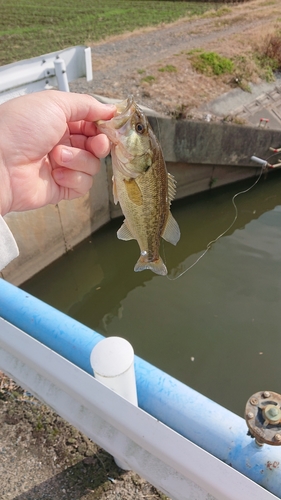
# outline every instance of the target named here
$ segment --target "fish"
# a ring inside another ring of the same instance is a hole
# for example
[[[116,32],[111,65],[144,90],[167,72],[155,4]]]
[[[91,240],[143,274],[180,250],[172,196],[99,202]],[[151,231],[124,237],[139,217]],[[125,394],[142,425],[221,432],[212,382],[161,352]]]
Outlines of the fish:
[[[97,128],[109,138],[111,146],[111,151],[113,175],[113,194],[115,205],[119,202],[125,219],[117,234],[118,238],[126,241],[136,239],[140,248],[140,256],[134,268],[136,272],[150,270],[159,275],[167,275],[167,269],[159,253],[161,238],[176,245],[180,238],[180,229],[170,210],[170,206],[176,192],[176,182],[173,176],[167,172],[165,161],[161,147],[151,127],[147,118],[131,95],[127,99],[117,104],[115,116],[109,120],[100,120],[96,122]]]

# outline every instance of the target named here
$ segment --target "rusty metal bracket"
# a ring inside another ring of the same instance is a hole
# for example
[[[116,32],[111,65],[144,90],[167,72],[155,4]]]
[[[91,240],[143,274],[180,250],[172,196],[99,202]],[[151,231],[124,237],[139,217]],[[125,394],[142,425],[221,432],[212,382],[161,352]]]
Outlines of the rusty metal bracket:
[[[256,393],[249,398],[246,404],[245,411],[245,419],[249,430],[249,434],[255,439],[257,444],[261,446],[265,443],[270,445],[277,446],[281,446],[281,395],[271,391],[262,391]]]

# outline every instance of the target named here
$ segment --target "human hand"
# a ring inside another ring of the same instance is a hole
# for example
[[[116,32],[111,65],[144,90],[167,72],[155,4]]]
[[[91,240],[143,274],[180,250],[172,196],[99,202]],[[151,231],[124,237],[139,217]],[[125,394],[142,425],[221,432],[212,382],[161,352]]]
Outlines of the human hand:
[[[48,204],[55,204],[63,199],[70,200],[85,194],[91,187],[93,175],[98,172],[100,165],[100,159],[106,156],[109,152],[110,147],[108,138],[97,130],[94,122],[100,119],[108,120],[114,115],[115,107],[102,104],[89,95],[78,94],[51,90],[40,92],[19,97],[6,102],[0,106],[0,214],[4,215],[11,211],[21,211],[38,208]]]

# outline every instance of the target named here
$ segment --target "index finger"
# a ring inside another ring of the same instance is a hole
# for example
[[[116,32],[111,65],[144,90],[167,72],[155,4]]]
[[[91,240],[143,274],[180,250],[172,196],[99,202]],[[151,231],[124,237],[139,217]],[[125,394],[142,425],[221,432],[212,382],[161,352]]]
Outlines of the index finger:
[[[115,105],[111,104],[105,104],[100,102],[90,95],[57,91],[52,91],[52,97],[64,112],[67,120],[67,122],[78,122],[82,120],[90,122],[94,122],[101,119],[106,120],[111,119],[116,111]]]
[[[100,133],[94,122],[87,122],[83,120],[79,121],[73,122],[68,123],[69,132],[72,134],[76,134],[83,135],[88,137],[90,136],[94,136]]]

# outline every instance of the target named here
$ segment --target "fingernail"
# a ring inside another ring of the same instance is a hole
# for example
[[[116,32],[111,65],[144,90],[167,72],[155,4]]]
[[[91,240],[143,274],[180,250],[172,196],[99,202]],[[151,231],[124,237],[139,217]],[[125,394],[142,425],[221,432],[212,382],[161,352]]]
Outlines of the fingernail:
[[[73,154],[71,150],[69,149],[62,149],[61,154],[61,161],[63,162],[67,162],[73,159]]]
[[[116,105],[112,103],[103,103],[106,107],[112,110],[116,110]]]

